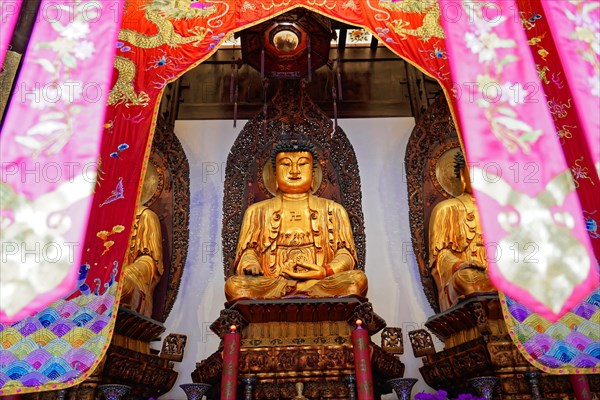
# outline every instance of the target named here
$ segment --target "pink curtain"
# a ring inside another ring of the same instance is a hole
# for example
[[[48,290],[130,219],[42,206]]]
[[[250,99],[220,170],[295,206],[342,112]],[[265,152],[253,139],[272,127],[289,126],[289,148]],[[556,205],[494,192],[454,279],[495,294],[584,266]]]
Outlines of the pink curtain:
[[[495,212],[482,212],[481,216],[488,252],[490,277],[496,286],[510,296],[518,299],[536,312],[553,321],[588,295],[598,284],[597,269],[571,173],[567,165],[519,16],[517,4],[511,0],[474,3],[457,0],[440,0],[441,8],[459,10],[455,15],[441,18],[446,34],[446,43],[454,84],[460,127],[471,170],[471,179],[480,210],[499,210]],[[520,172],[533,165],[535,173],[530,177]]]
[[[598,172],[600,160],[600,109],[600,2],[593,0],[584,0],[576,2],[561,2],[551,1],[541,2],[559,53],[561,62],[565,71],[566,79],[571,89],[574,101],[592,163],[596,168],[595,182],[598,183]],[[600,198],[600,185],[596,185],[596,199]]]
[[[96,175],[100,141],[103,129],[107,96],[110,89],[122,0],[105,0],[101,2],[89,0],[44,0],[41,4],[42,9],[53,10],[36,23],[0,136],[1,181],[0,192],[2,200],[0,212],[3,259],[0,265],[0,320],[4,323],[19,320],[70,293],[74,288],[82,252]]]

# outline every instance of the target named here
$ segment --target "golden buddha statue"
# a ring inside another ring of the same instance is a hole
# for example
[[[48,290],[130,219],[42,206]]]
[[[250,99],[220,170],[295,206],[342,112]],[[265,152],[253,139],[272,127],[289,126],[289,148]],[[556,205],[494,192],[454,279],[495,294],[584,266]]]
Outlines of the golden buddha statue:
[[[161,278],[164,269],[163,260],[161,228],[158,216],[149,207],[141,206],[136,211],[136,219],[132,229],[131,242],[123,273],[123,287],[121,297],[121,305],[148,317],[152,317],[153,307],[153,296],[154,290]]]
[[[470,294],[496,292],[487,275],[487,261],[479,216],[468,174],[468,170],[463,154],[459,151],[456,155],[454,161],[454,171],[456,176],[461,182],[463,189],[463,193],[456,197],[444,200],[436,205],[431,214],[429,225],[429,263],[438,291],[440,311],[445,311]]]
[[[273,149],[271,161],[275,170],[277,196],[251,205],[245,212],[240,232],[236,253],[235,274],[226,281],[225,292],[228,302],[243,298],[258,299],[268,299],[300,296],[316,298],[355,295],[365,296],[368,288],[366,275],[362,271],[355,269],[357,260],[350,222],[345,209],[334,201],[312,195],[313,168],[316,161],[316,151],[310,142],[302,140],[280,141]]]

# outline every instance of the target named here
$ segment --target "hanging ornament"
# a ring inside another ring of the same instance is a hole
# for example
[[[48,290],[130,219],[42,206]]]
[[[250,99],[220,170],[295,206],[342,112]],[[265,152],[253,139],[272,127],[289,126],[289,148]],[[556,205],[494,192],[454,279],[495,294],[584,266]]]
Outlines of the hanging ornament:
[[[308,68],[308,81],[311,82],[312,80],[312,71],[311,52],[311,43],[310,36],[307,36],[307,48],[308,56],[307,60]]]
[[[239,92],[238,75],[238,70],[237,63],[235,69],[236,74],[235,78],[234,97],[234,105],[233,122],[233,126],[235,129],[237,123],[237,119],[238,101]]]
[[[264,75],[265,59],[265,54],[264,45],[263,48],[261,50],[261,58],[260,71],[261,79],[264,79]]]
[[[234,90],[235,72],[236,65],[235,63],[235,59],[236,58],[232,57],[231,69],[230,82],[230,102],[231,104],[234,100]]]
[[[268,79],[263,79],[263,117],[262,130],[262,134],[266,136],[267,118],[268,107],[267,104],[267,91],[269,84],[269,83]]]
[[[336,62],[336,72],[338,96],[339,101],[343,100],[342,90],[341,69],[341,63],[340,52],[338,48],[338,54]]]
[[[336,129],[338,125],[337,120],[337,91],[335,85],[335,83],[332,87],[333,108],[334,118],[334,126]]]

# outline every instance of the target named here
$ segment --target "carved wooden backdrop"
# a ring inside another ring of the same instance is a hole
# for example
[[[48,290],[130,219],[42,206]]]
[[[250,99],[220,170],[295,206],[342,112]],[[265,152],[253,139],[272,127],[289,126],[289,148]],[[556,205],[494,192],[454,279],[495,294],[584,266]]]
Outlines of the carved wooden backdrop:
[[[263,182],[263,169],[266,163],[270,163],[271,151],[274,143],[285,137],[306,138],[316,146],[323,178],[321,184],[314,191],[315,195],[333,200],[341,204],[346,208],[352,227],[357,252],[358,268],[365,270],[365,238],[361,188],[358,165],[353,147],[340,127],[334,128],[333,121],[322,112],[304,90],[303,83],[295,81],[279,81],[275,94],[266,111],[266,119],[264,110],[247,122],[233,145],[227,160],[223,207],[223,230],[222,235],[225,279],[234,274],[233,264],[235,260],[235,252],[243,215],[247,207],[253,203],[273,197]]]
[[[448,185],[456,187],[457,179],[453,182],[441,183],[436,176],[436,165],[446,163],[445,167],[452,158],[452,152],[460,148],[459,138],[450,113],[447,102],[443,96],[439,96],[427,110],[422,119],[418,121],[411,135],[407,146],[405,158],[409,202],[411,235],[414,252],[416,256],[420,272],[423,289],[429,302],[436,313],[439,312],[437,289],[429,270],[428,245],[428,237],[429,217],[436,204],[452,195],[447,190]]]
[[[155,290],[154,297],[153,319],[164,322],[168,316],[173,306],[177,296],[187,256],[189,237],[189,214],[190,202],[189,179],[189,163],[179,140],[174,133],[173,128],[161,116],[158,120],[148,167],[147,180],[152,182],[151,188],[142,192],[141,202],[153,210],[158,215],[161,225],[162,232],[164,272],[160,281]]]

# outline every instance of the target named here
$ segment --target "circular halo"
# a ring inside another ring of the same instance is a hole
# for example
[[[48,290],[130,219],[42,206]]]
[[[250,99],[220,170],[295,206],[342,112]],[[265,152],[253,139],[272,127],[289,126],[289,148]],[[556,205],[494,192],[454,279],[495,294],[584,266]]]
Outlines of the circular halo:
[[[273,45],[277,48],[277,50],[283,53],[290,53],[294,51],[298,46],[300,41],[298,36],[295,32],[286,29],[278,32],[274,35],[272,41]]]
[[[264,186],[268,191],[268,192],[274,196],[278,195],[276,188],[276,178],[272,164],[270,159],[263,165],[262,176]],[[313,170],[313,177],[311,194],[314,194],[319,188],[321,186],[323,174],[321,165],[317,163]]]
[[[442,188],[449,194],[455,197],[460,196],[463,192],[462,185],[459,178],[456,177],[454,171],[454,157],[460,150],[460,148],[451,148],[443,153],[439,158],[435,166],[435,172],[436,178]]]
[[[153,201],[154,200],[159,197],[162,190],[163,182],[161,169],[154,164],[153,160],[149,160],[147,167],[146,172],[142,186],[141,194],[140,199],[140,204],[147,206],[150,206]]]

